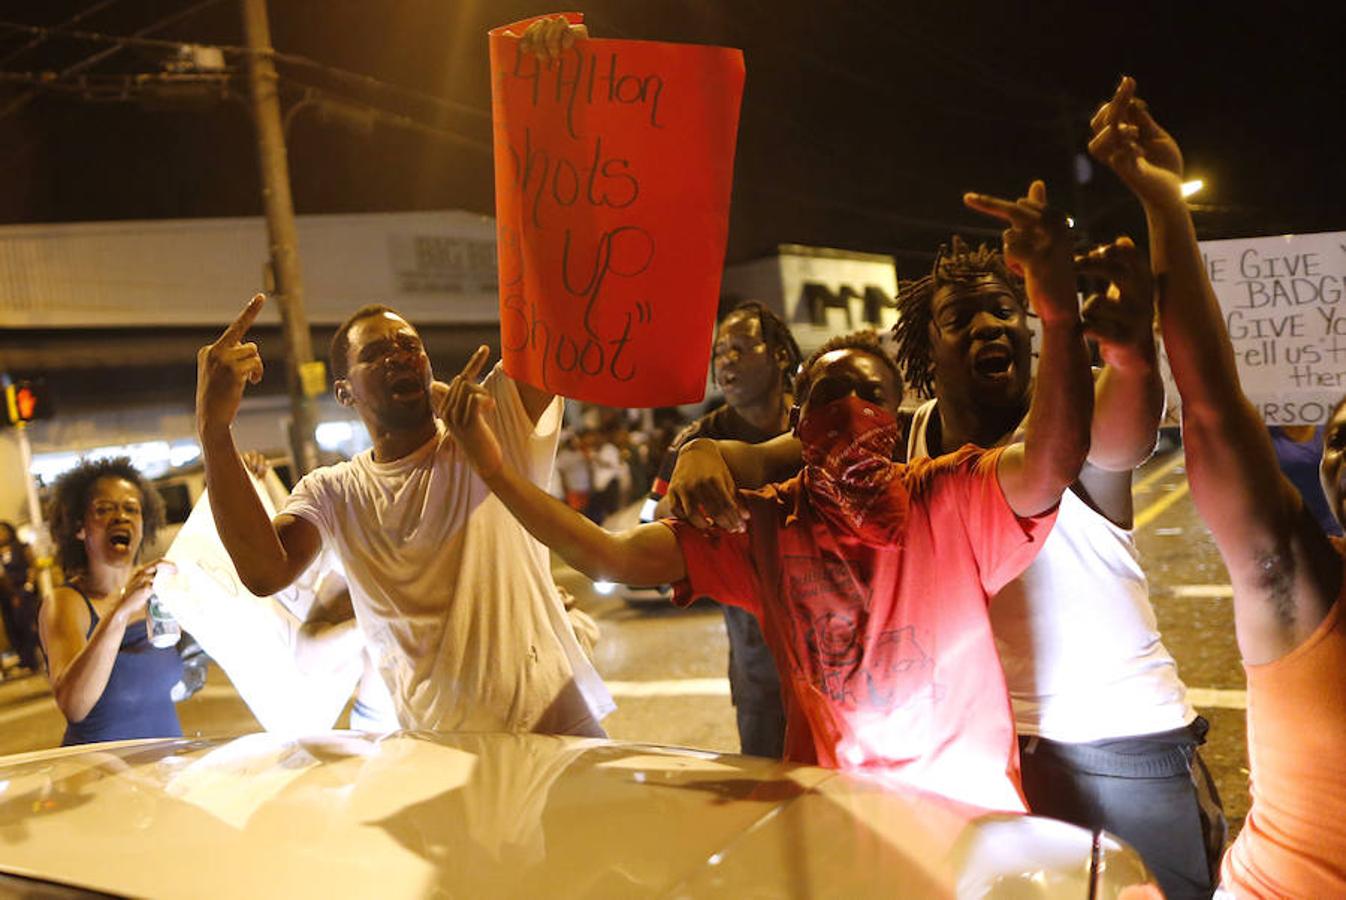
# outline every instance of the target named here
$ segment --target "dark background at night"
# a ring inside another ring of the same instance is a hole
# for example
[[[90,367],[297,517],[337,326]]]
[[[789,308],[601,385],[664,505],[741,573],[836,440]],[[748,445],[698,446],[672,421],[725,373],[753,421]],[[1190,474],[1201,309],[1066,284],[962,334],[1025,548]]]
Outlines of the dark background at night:
[[[1088,115],[1126,71],[1186,151],[1189,176],[1205,178],[1197,219],[1202,238],[1346,229],[1346,167],[1341,164],[1346,4],[1084,3],[822,3],[689,0],[596,0],[583,9],[594,36],[710,43],[744,48],[747,67],[728,253],[730,262],[762,255],[782,241],[897,254],[903,274],[917,273],[949,230],[994,227],[960,207],[964,189],[1019,195],[1031,177],[1044,176],[1055,196],[1097,239],[1142,228],[1141,220],[1111,174],[1095,166],[1092,181],[1076,187],[1071,158],[1083,149]],[[555,8],[534,2],[453,2],[437,0],[270,0],[274,47],[447,102],[436,103],[394,89],[354,85],[328,72],[281,64],[284,98],[293,103],[307,83],[468,139],[475,147],[383,125],[363,135],[304,111],[295,115],[288,142],[297,213],[454,208],[493,212],[486,29]],[[59,91],[37,92],[12,82],[0,85],[1,223],[251,215],[261,213],[251,122],[241,97],[184,109],[151,109],[138,102],[89,102]],[[53,26],[93,9],[73,27],[124,36],[198,4],[198,0],[58,0],[0,4],[0,20]],[[56,37],[24,50],[33,37],[0,27],[0,72],[59,72],[107,45]],[[150,36],[199,43],[242,44],[237,2],[220,0]],[[86,70],[89,75],[160,71],[161,53],[127,48]]]

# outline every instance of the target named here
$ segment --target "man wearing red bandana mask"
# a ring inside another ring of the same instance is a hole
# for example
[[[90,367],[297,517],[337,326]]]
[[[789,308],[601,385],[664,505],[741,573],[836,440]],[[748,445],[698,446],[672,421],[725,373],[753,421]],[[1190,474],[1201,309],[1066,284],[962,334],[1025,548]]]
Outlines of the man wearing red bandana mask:
[[[1045,187],[1037,181],[1018,202],[968,194],[968,204],[1007,220],[1006,256],[1023,270],[1030,299],[1044,324],[1036,394],[1022,441],[989,452],[972,448],[910,465],[891,461],[900,434],[895,417],[903,392],[900,375],[871,332],[831,340],[809,359],[799,377],[792,423],[804,449],[805,469],[797,478],[742,495],[750,517],[745,531],[704,533],[677,521],[654,522],[615,535],[595,526],[508,469],[482,414],[491,398],[468,377],[453,380],[444,416],[480,475],[528,531],[585,574],[629,584],[675,583],[681,599],[707,594],[755,613],[778,664],[787,702],[786,759],[864,773],[937,792],[984,808],[1022,812],[1017,745],[1009,702],[986,611],[989,597],[1030,563],[1054,521],[1056,505],[1087,454],[1092,391],[1064,218],[1046,206]]]

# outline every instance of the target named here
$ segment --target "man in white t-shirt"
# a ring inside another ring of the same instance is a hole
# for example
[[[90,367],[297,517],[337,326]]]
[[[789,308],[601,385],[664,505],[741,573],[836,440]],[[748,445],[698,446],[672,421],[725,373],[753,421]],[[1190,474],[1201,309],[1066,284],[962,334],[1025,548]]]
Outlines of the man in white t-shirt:
[[[431,406],[438,387],[417,331],[391,308],[364,306],[339,328],[333,340],[331,358],[336,398],[359,413],[372,438],[373,448],[340,465],[317,469],[302,479],[273,522],[253,492],[230,431],[245,385],[261,379],[262,363],[255,344],[242,342],[265,299],[258,294],[216,342],[199,352],[197,421],[216,525],[244,584],[260,597],[278,592],[302,572],[325,546],[342,561],[359,627],[394,701],[401,726],[408,729],[531,732],[603,736],[599,721],[614,705],[582,650],[551,579],[548,552],[522,529],[474,473]],[[562,402],[550,393],[510,380],[498,366],[484,381],[494,401],[492,423],[512,464],[544,489],[550,479]],[[476,355],[467,370],[479,369],[485,357]]]

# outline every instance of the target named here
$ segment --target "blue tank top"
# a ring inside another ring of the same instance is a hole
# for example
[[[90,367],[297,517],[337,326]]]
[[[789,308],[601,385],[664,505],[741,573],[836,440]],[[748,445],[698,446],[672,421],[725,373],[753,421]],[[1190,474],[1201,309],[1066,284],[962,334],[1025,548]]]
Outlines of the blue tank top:
[[[183,669],[181,659],[175,647],[159,649],[150,645],[144,622],[136,622],[127,627],[106,686],[98,701],[81,722],[69,723],[62,741],[62,746],[129,739],[182,736],[182,729],[169,691],[182,679]],[[88,608],[91,622],[85,639],[91,636],[100,618],[86,594],[73,584],[66,584],[79,593]]]
[[[1280,427],[1273,426],[1269,430],[1279,466],[1299,492],[1307,509],[1312,513],[1326,534],[1339,536],[1343,534],[1342,527],[1333,516],[1330,505],[1324,493],[1320,479],[1320,464],[1324,446],[1324,431],[1322,426],[1316,427],[1312,440],[1302,443],[1291,440]]]

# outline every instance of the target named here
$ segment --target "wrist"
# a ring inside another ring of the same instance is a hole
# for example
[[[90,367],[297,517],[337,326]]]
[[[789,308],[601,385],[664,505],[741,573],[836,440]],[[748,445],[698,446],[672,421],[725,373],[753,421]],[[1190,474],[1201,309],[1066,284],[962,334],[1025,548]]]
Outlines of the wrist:
[[[1116,345],[1109,347],[1101,347],[1100,352],[1106,365],[1120,373],[1142,377],[1150,375],[1158,369],[1157,348],[1152,340],[1143,343]]]
[[[492,466],[475,466],[478,475],[489,489],[494,492],[506,484],[505,469],[502,461],[496,461]]]
[[[1166,186],[1153,189],[1138,196],[1147,215],[1157,215],[1166,217],[1176,214],[1187,216],[1190,212],[1186,199],[1182,194],[1181,185],[1176,183],[1172,186]]]
[[[225,450],[232,449],[232,440],[231,423],[227,422],[222,423],[198,417],[197,422],[197,432],[203,451],[217,449]]]
[[[111,627],[123,630],[129,625],[131,614],[126,603],[126,595],[123,593],[118,599],[117,604],[109,617]]]

